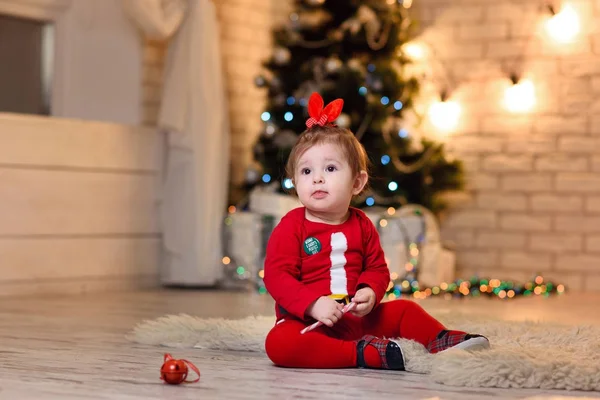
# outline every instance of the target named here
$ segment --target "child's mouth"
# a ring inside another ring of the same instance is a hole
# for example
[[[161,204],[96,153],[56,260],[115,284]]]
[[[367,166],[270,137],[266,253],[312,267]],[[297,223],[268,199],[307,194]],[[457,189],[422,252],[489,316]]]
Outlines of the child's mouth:
[[[314,193],[313,191],[312,197],[318,199],[322,199],[324,198],[329,194],[325,191],[315,191]]]

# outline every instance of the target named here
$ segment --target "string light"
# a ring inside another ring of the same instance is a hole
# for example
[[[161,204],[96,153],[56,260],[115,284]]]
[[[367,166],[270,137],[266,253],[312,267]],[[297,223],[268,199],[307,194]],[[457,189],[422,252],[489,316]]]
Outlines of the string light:
[[[293,179],[287,178],[283,180],[282,186],[286,189],[292,189],[294,186],[292,180]]]
[[[421,44],[413,42],[405,43],[402,47],[403,52],[407,54],[409,58],[410,58],[415,61],[418,60],[423,60],[425,57],[426,53],[424,48]]]
[[[388,287],[385,298],[389,300],[404,296],[422,299],[432,296],[442,296],[450,298],[481,297],[480,296],[496,297],[500,299],[511,299],[520,296],[524,297],[531,296],[541,296],[548,297],[553,294],[560,295],[566,291],[564,284],[555,284],[551,282],[546,282],[541,275],[537,275],[534,279],[523,284],[518,284],[511,281],[504,281],[496,278],[488,279],[482,279],[474,277],[468,280],[459,279],[454,282],[450,283],[443,282],[436,286],[422,288],[417,280],[411,281],[404,278],[400,279],[395,279],[391,278],[392,285]],[[405,267],[408,271],[411,265],[408,262]]]
[[[545,22],[545,29],[551,38],[560,43],[566,43],[573,42],[577,35],[581,32],[580,19],[572,4],[565,2],[558,13],[552,4],[545,5],[552,16]],[[520,113],[531,111],[537,102],[534,84],[529,80],[511,79],[514,83],[505,90],[503,104],[509,112]],[[461,112],[461,106],[456,102],[446,100],[444,94],[441,101],[431,104],[428,111],[429,117],[433,126],[443,131],[449,131],[455,129],[458,123]],[[414,61],[423,61],[427,55],[426,46],[417,42],[410,42],[403,45],[400,55],[405,54]],[[401,3],[409,8],[412,1],[405,1]]]
[[[444,131],[449,131],[455,129],[458,124],[461,111],[461,107],[457,102],[445,100],[436,102],[431,105],[428,112],[431,123],[438,129]]]
[[[534,106],[536,102],[535,89],[533,84],[529,79],[519,80],[514,74],[511,78],[512,85],[505,90],[504,97],[504,105],[506,109],[512,112],[519,113],[530,111]]]
[[[559,13],[556,13],[554,9],[551,5],[548,5],[549,10],[553,16],[546,22],[546,30],[550,37],[560,43],[571,43],[580,31],[580,25],[578,16],[572,5],[567,3],[563,5]]]

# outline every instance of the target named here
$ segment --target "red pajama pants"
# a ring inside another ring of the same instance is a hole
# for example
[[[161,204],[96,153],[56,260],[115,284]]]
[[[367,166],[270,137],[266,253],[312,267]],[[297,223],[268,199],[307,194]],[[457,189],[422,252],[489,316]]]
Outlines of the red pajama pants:
[[[299,333],[308,324],[293,317],[286,317],[278,322],[271,330],[267,336],[265,344],[267,355],[273,363],[281,367],[304,368],[340,368],[357,367],[357,353],[355,341],[368,334],[382,338],[402,338],[414,340],[426,346],[437,337],[441,330],[446,329],[443,325],[426,312],[421,306],[411,300],[395,300],[381,303],[367,315],[361,318],[348,313],[331,328],[324,326],[315,329],[303,335]]]

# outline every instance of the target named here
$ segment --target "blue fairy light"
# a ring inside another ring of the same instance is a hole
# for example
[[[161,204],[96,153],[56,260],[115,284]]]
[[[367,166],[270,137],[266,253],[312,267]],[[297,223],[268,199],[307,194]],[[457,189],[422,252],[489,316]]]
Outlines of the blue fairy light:
[[[391,191],[394,191],[398,189],[398,185],[395,181],[391,181],[388,185],[388,189]]]
[[[373,206],[375,203],[375,201],[373,197],[367,197],[367,199],[365,201],[366,205],[369,206]]]
[[[384,105],[388,105],[390,101],[388,97],[387,96],[383,96],[381,99],[381,103]]]
[[[287,178],[285,179],[284,180],[282,186],[286,189],[292,189],[294,186],[292,180],[293,179]]]
[[[384,155],[381,157],[381,161],[382,165],[388,165],[391,160],[390,156],[388,155]]]
[[[398,101],[394,102],[394,108],[397,110],[401,110],[403,107],[403,103],[401,101]]]
[[[270,120],[271,116],[272,115],[268,112],[263,112],[261,115],[261,119],[266,122],[266,121]]]
[[[287,98],[287,104],[290,106],[294,105],[296,101],[295,97],[291,96]]]
[[[399,130],[398,135],[399,137],[404,138],[408,137],[408,131],[405,129],[403,128]]]
[[[284,119],[289,122],[293,120],[294,116],[293,117],[293,113],[288,111],[284,115]]]
[[[372,73],[376,70],[376,66],[374,64],[370,64],[367,66],[367,70]]]
[[[360,95],[364,96],[366,95],[368,91],[366,87],[365,86],[361,86],[359,89],[359,93]]]
[[[271,176],[268,174],[264,174],[262,177],[262,181],[265,183],[269,183],[271,180]]]

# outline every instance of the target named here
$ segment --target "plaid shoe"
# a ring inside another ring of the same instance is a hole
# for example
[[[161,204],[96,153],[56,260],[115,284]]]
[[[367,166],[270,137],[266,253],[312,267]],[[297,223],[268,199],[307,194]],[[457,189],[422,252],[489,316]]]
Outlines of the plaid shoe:
[[[442,330],[435,340],[434,340],[427,346],[427,350],[431,353],[436,353],[444,351],[451,348],[455,348],[467,350],[476,350],[485,349],[490,347],[489,340],[484,336],[477,334],[469,334],[461,331],[451,330]]]
[[[381,369],[401,370],[401,371],[405,370],[403,353],[399,345],[394,341],[385,339],[381,339],[371,335],[366,335],[357,341],[357,366],[360,368],[372,368],[367,365],[364,356],[364,349],[369,345],[374,346],[379,353],[382,365]]]

